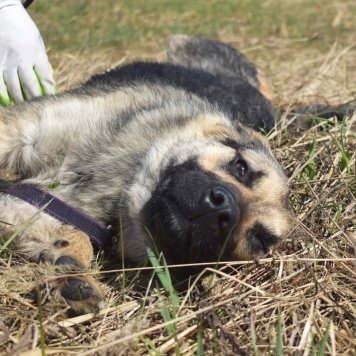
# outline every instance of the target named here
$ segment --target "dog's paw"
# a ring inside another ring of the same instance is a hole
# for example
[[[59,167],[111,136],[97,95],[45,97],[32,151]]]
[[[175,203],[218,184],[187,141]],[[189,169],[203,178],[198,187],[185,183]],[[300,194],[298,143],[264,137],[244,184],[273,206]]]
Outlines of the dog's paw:
[[[58,268],[58,272],[66,275],[66,277],[58,281],[57,289],[61,296],[71,308],[71,312],[77,315],[89,313],[97,313],[104,307],[103,296],[103,292],[99,284],[92,275],[82,274],[86,270],[82,264],[72,257],[63,255],[57,258],[54,263]]]
[[[90,276],[86,275],[81,275],[73,277],[67,277],[60,281],[57,287],[59,292],[61,296],[71,308],[71,313],[78,315],[89,313],[97,313],[104,307],[103,296],[103,292],[101,288],[94,278]]]
[[[59,239],[48,245],[48,248],[43,249],[38,256],[38,262],[56,266],[56,276],[60,276],[55,281],[51,283],[57,298],[63,300],[71,307],[70,314],[78,315],[82,314],[99,312],[104,307],[103,296],[103,290],[93,276],[88,273],[88,269],[92,258],[92,247],[89,240],[85,234],[78,232],[70,236],[66,235],[66,239]]]

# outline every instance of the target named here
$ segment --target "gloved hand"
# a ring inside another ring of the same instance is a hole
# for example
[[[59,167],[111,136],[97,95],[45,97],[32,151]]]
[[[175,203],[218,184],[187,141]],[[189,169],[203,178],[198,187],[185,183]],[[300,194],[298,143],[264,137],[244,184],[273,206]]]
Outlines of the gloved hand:
[[[43,41],[37,27],[23,7],[20,0],[0,0],[0,104],[5,105],[9,105],[12,101],[17,102],[37,96],[55,93],[55,83],[53,77],[53,71],[48,59]]]

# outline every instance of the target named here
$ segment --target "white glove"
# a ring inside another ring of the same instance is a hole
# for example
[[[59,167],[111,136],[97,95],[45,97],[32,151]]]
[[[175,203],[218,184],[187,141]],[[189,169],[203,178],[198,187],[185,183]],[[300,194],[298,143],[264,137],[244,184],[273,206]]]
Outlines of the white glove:
[[[23,7],[20,0],[0,0],[0,104],[5,105],[9,105],[12,101],[17,102],[37,96],[55,93],[55,83],[53,77],[53,71],[48,59],[43,41],[37,27]]]

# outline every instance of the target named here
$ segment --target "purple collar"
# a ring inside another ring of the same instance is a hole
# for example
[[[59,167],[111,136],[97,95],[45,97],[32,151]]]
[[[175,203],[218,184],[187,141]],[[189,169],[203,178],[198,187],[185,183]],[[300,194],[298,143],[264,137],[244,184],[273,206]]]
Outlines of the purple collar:
[[[25,184],[16,184],[12,185],[7,181],[0,179],[0,192],[10,194],[39,208],[43,207],[44,205],[48,204],[44,209],[45,212],[65,224],[71,225],[75,228],[87,234],[93,242],[101,246],[108,247],[112,246],[112,240],[116,233],[103,224],[95,220],[89,216],[75,208],[72,207],[63,201],[33,185]]]

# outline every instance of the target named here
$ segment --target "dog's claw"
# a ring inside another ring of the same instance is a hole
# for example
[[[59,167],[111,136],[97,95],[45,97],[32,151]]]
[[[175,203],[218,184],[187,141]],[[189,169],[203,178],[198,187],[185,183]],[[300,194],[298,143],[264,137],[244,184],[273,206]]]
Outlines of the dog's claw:
[[[85,275],[87,276],[76,277],[78,278],[70,277],[66,278],[63,282],[64,282],[59,289],[61,295],[71,307],[70,313],[74,315],[80,315],[88,313],[97,313],[104,307],[103,296],[103,292],[100,287],[92,276]]]
[[[50,251],[48,249],[44,249],[40,254],[38,259],[39,261],[39,262],[43,263],[47,262],[52,264],[53,263],[53,259],[54,258],[50,257]]]
[[[77,267],[83,269],[83,267],[78,261],[73,258],[69,256],[61,256],[56,260],[55,265],[59,266],[70,266]]]
[[[65,285],[61,290],[61,295],[65,298],[72,301],[86,301],[87,299],[92,298],[99,303],[103,299],[99,291],[98,291],[86,281],[79,279],[69,279]]]

